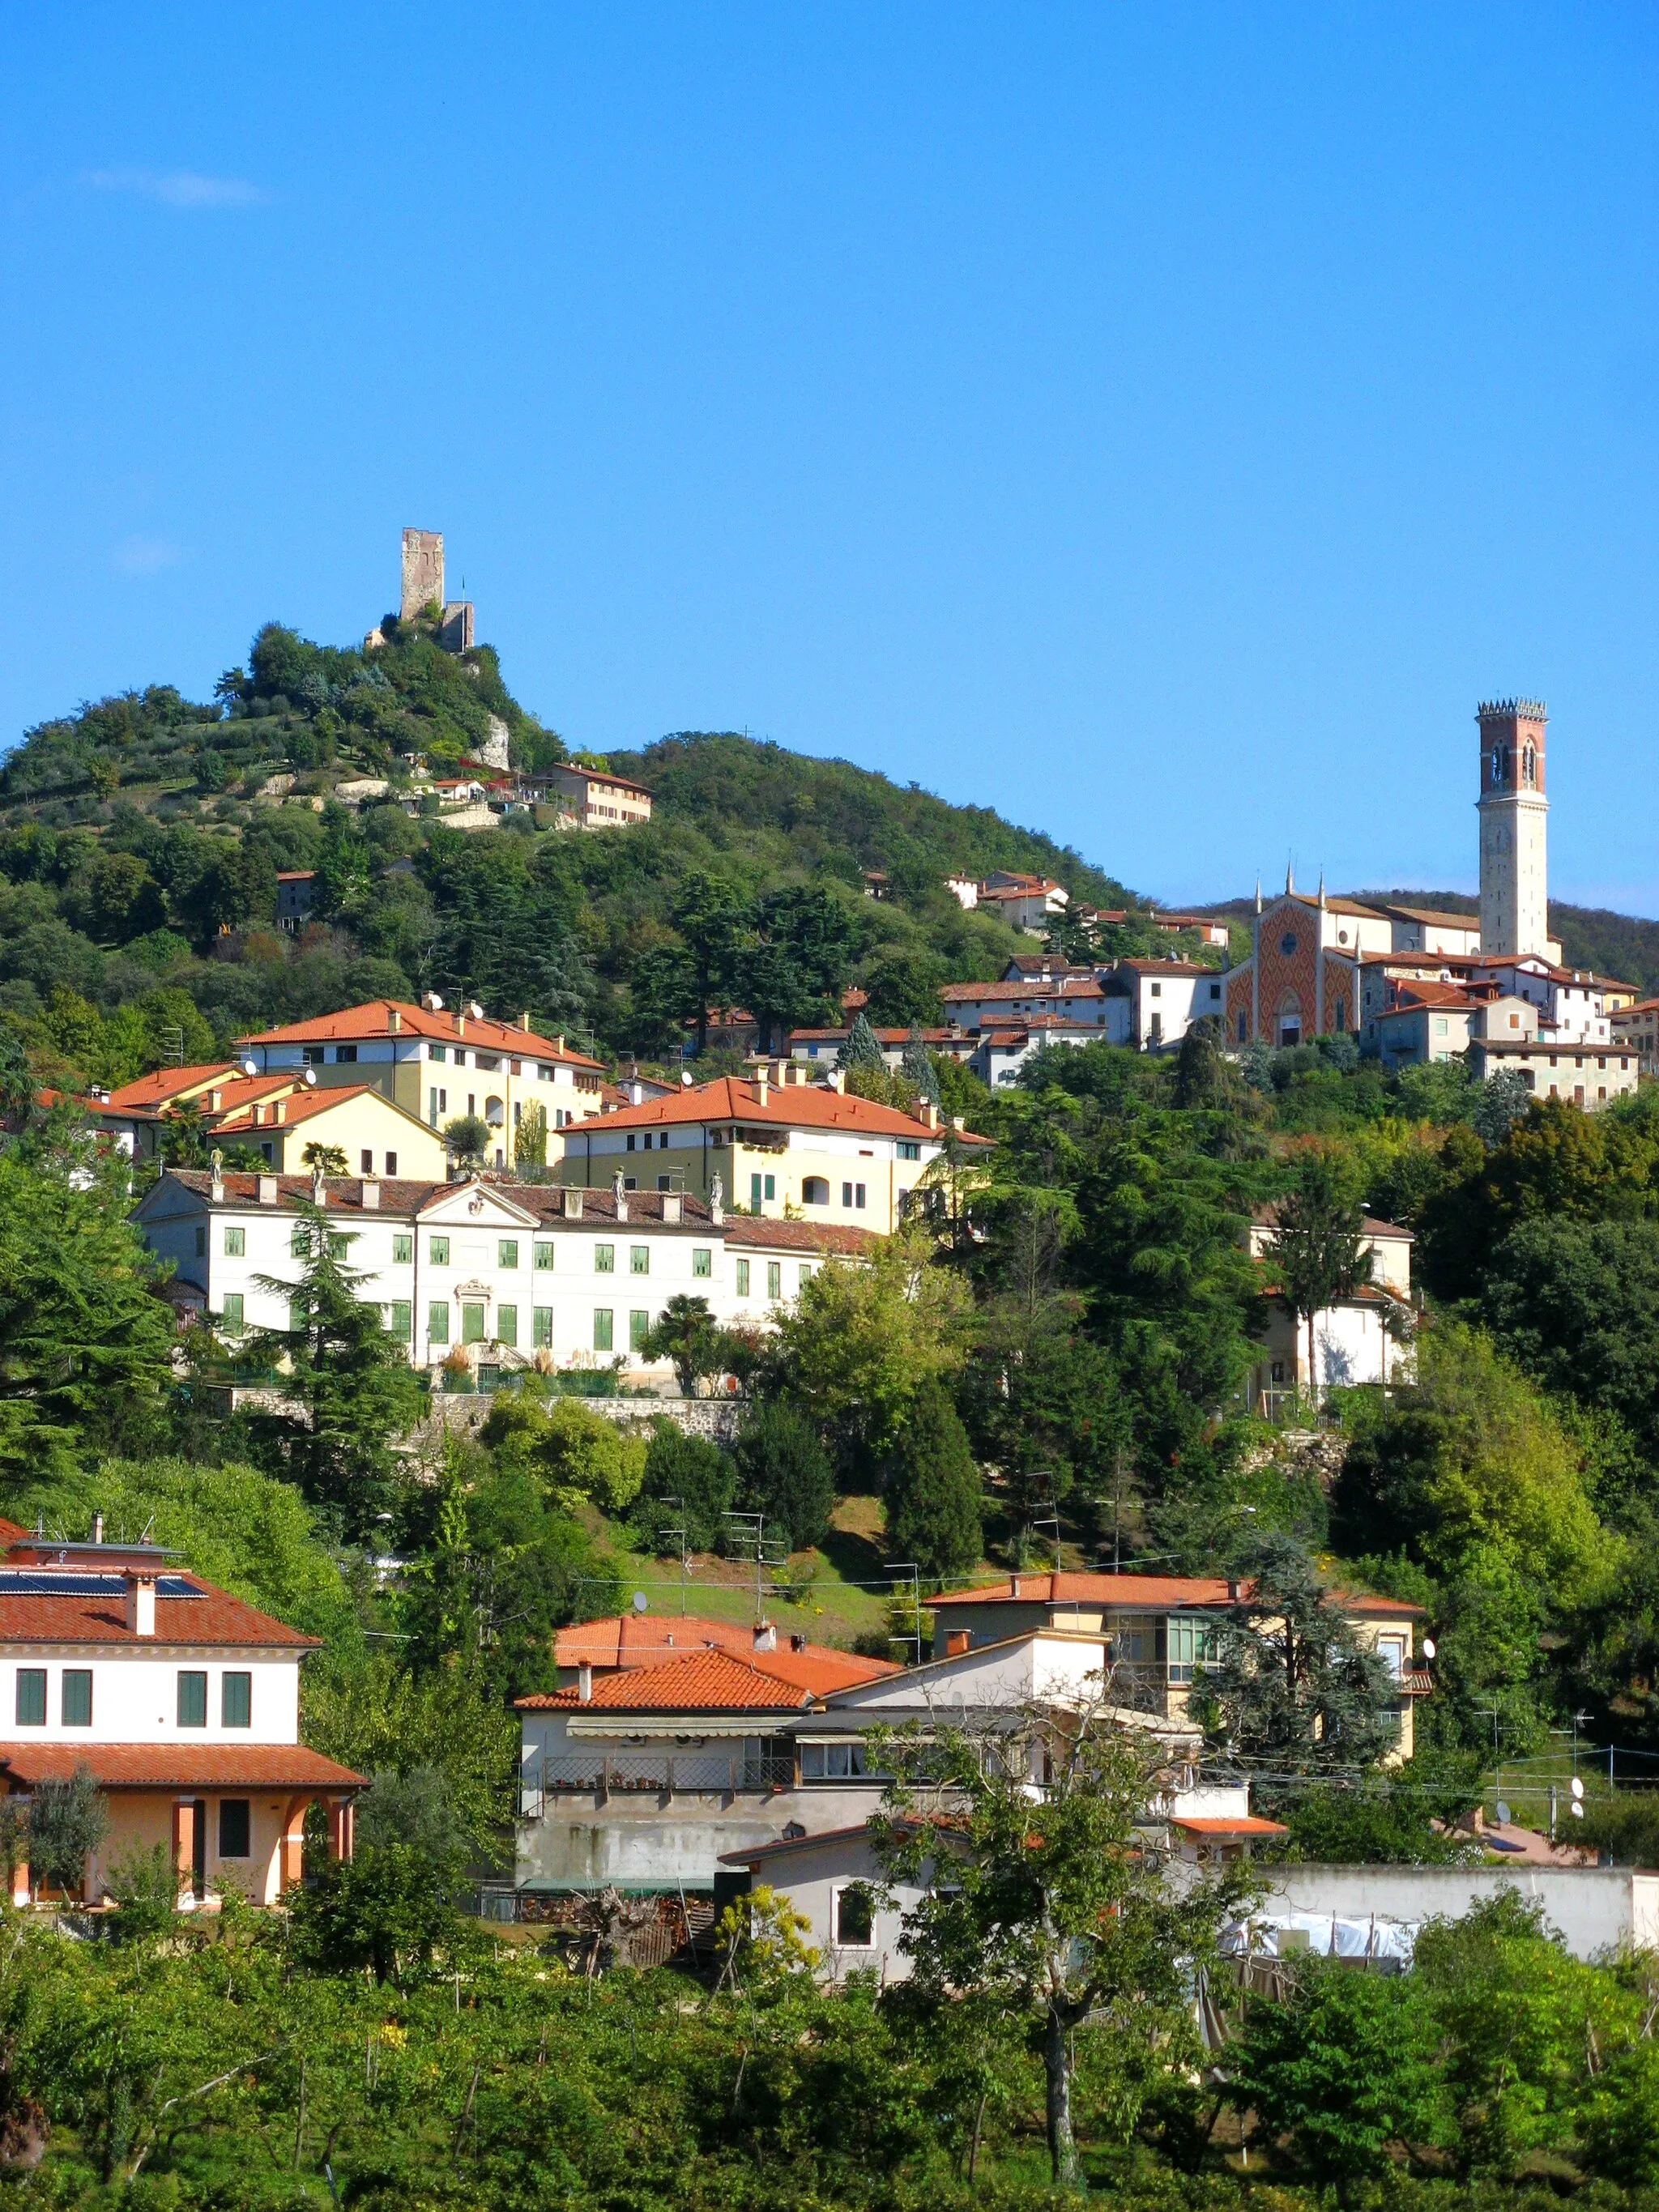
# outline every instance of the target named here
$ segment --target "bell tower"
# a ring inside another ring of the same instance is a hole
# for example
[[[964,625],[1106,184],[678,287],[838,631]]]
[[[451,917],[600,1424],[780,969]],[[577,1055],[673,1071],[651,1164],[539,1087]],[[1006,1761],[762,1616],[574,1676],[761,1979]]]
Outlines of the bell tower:
[[[1545,774],[1546,708],[1541,702],[1511,699],[1480,704],[1476,714],[1480,735],[1480,948],[1485,956],[1548,954]]]

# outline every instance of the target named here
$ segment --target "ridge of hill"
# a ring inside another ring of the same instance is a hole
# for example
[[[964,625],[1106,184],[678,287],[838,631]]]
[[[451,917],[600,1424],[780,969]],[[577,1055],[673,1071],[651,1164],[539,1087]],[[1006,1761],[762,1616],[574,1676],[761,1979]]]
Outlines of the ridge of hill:
[[[1568,967],[1591,970],[1611,980],[1631,983],[1644,997],[1659,994],[1659,921],[1553,900],[1548,904],[1549,927],[1562,944],[1564,962]],[[1406,887],[1361,889],[1348,895],[1363,903],[1387,902],[1450,914],[1479,914],[1479,898],[1467,893]],[[1247,925],[1255,906],[1251,897],[1218,902],[1202,910]]]
[[[588,1041],[607,1055],[672,1056],[701,994],[750,1005],[775,1027],[836,1018],[843,988],[861,985],[878,1023],[937,1022],[943,982],[990,978],[1034,943],[987,911],[963,911],[944,878],[1004,869],[1056,877],[1079,901],[1132,910],[1121,950],[1151,948],[1142,900],[1073,850],[981,807],[960,807],[846,761],[809,757],[730,732],[680,732],[609,761],[654,791],[653,821],[644,826],[572,835],[550,808],[523,809],[471,836],[446,826],[410,787],[506,747],[514,768],[538,770],[570,757],[558,735],[512,697],[492,647],[448,653],[427,621],[388,621],[375,649],[319,646],[271,623],[201,703],[162,684],[98,701],[36,726],[0,761],[0,1023],[22,1041],[46,1079],[117,1083],[170,1060],[217,1057],[240,1033],[376,996],[453,992]],[[315,913],[298,935],[276,927],[277,872],[315,871]],[[337,787],[365,778],[387,785],[341,803]],[[866,871],[885,875],[883,897],[866,897]]]

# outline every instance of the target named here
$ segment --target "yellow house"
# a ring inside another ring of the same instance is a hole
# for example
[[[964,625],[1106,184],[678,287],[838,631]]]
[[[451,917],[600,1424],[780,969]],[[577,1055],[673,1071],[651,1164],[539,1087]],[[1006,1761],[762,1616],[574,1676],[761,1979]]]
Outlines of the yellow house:
[[[593,1188],[684,1191],[712,1201],[716,1183],[727,1206],[760,1217],[834,1223],[889,1234],[899,1224],[916,1183],[944,1151],[946,1135],[935,1109],[924,1105],[920,1117],[801,1080],[778,1085],[762,1073],[752,1081],[723,1078],[567,1128],[558,1171],[562,1182]]]
[[[341,1089],[306,1088],[265,1103],[256,1101],[219,1121],[212,1133],[216,1146],[240,1143],[252,1146],[276,1173],[299,1174],[306,1169],[305,1152],[310,1146],[332,1148],[341,1155],[347,1175],[441,1182],[447,1174],[447,1157],[439,1135],[371,1085]],[[327,1171],[342,1172],[337,1164]]]

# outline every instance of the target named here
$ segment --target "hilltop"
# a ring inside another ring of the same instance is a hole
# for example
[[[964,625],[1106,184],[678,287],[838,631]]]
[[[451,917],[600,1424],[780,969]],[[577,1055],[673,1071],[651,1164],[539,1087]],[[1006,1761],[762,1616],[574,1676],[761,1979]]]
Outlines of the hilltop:
[[[213,1057],[249,1028],[321,1012],[368,995],[457,992],[590,1042],[608,1055],[661,1056],[677,1048],[702,975],[788,1023],[834,1018],[845,985],[861,984],[878,1021],[937,1020],[943,981],[993,976],[1031,942],[987,912],[963,912],[943,878],[1006,869],[1056,877],[1079,902],[1131,910],[1123,949],[1139,949],[1140,899],[1079,854],[985,808],[959,807],[845,761],[811,758],[732,733],[681,732],[610,761],[654,792],[650,825],[585,835],[559,830],[544,806],[514,812],[495,830],[466,836],[443,825],[410,784],[489,758],[533,773],[568,757],[562,738],[509,693],[493,648],[446,652],[429,622],[387,620],[375,649],[319,646],[270,623],[203,702],[162,684],[92,702],[32,729],[0,765],[0,1020],[28,1046],[43,1073],[113,1083],[167,1059]],[[316,871],[315,916],[298,936],[275,927],[278,871]],[[864,896],[870,871],[888,878],[879,902]]]

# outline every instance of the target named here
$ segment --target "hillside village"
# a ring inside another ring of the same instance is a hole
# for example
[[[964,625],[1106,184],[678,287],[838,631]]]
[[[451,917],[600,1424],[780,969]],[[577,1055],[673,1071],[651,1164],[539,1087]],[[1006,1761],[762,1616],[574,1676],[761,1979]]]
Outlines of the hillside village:
[[[1568,959],[1547,894],[1546,710],[1525,699],[1481,704],[1469,758],[1480,830],[1478,913],[1285,885],[1237,915],[1160,909],[1047,841],[848,770],[718,737],[587,758],[511,700],[470,602],[447,599],[441,537],[405,532],[400,604],[347,653],[267,627],[207,708],[149,690],[30,733],[0,789],[0,1639],[11,1906],[33,1927],[198,1929],[266,1911],[330,1966],[391,1984],[416,1965],[482,1976],[481,1942],[527,1943],[582,1983],[665,1967],[722,1990],[939,1989],[932,1915],[999,1869],[998,1821],[1061,1851],[1084,1805],[1090,1882],[1113,1868],[1147,1914],[1176,1911],[1212,1996],[1170,1984],[1145,2062],[1170,2078],[1249,2031],[1249,1994],[1309,1954],[1350,1960],[1376,1990],[1431,1960],[1448,1918],[1544,1947],[1587,1978],[1659,1939],[1654,1850],[1655,1346],[1659,1255],[1658,997]],[[1518,1868],[1563,1941],[1504,1921]]]

